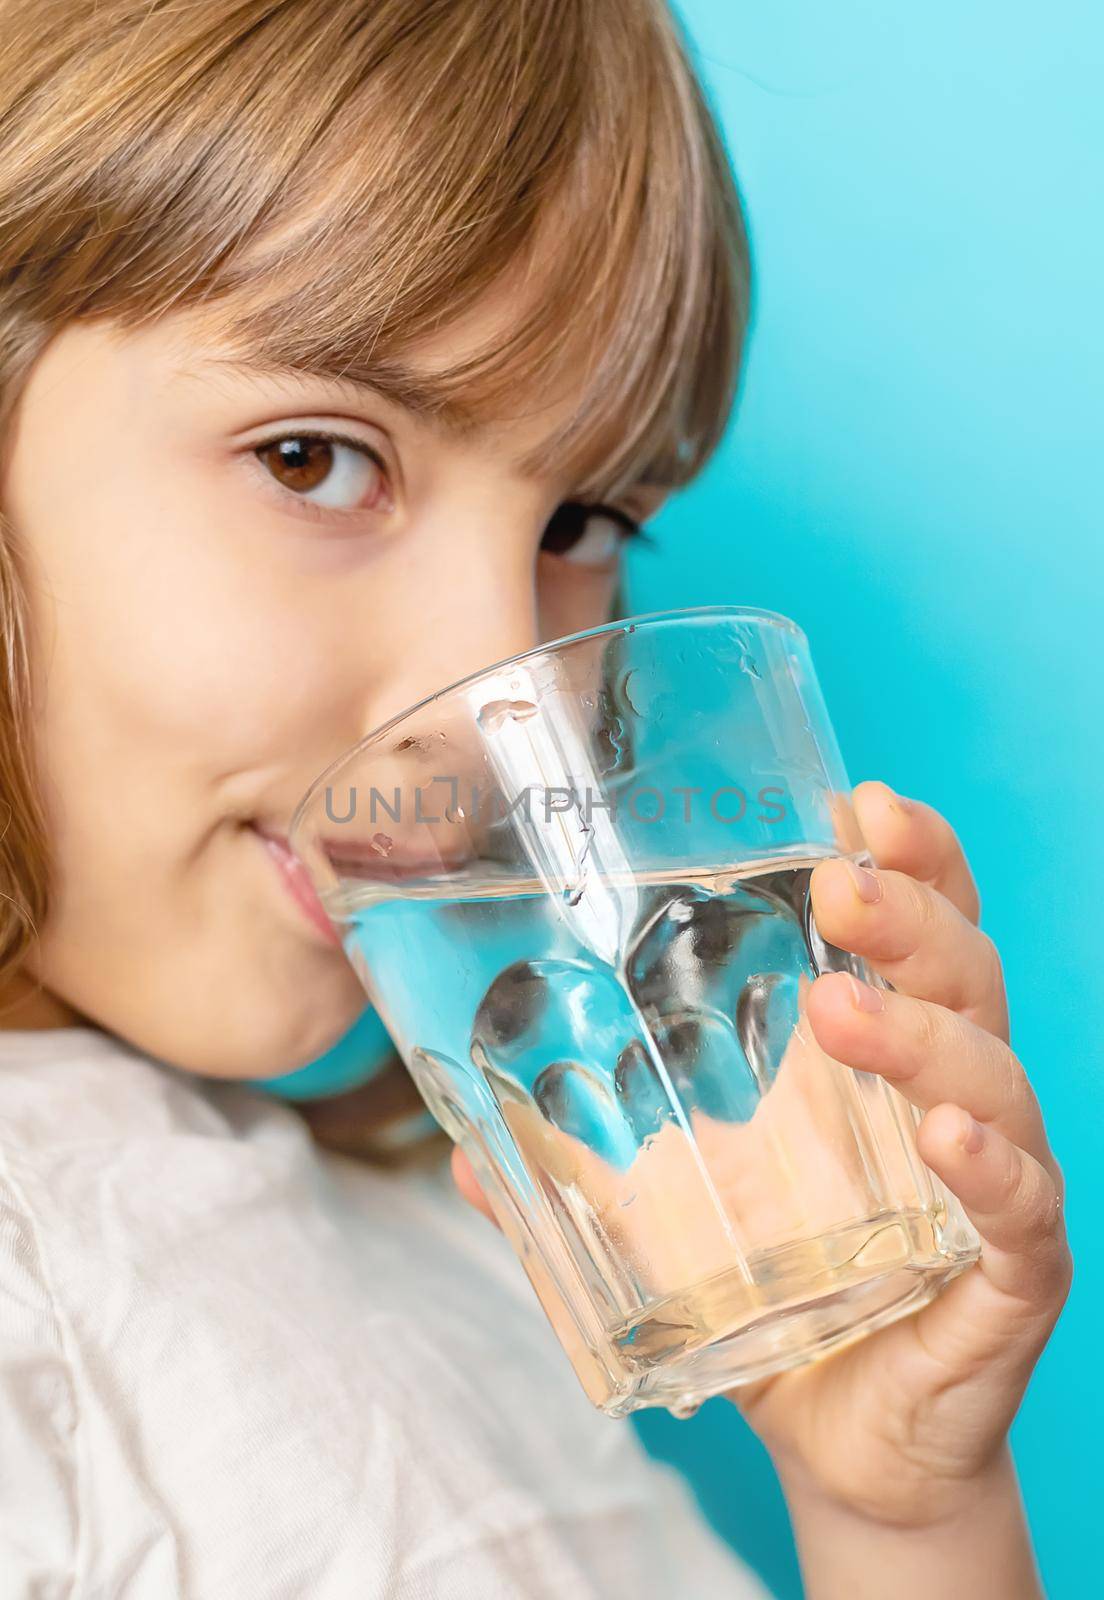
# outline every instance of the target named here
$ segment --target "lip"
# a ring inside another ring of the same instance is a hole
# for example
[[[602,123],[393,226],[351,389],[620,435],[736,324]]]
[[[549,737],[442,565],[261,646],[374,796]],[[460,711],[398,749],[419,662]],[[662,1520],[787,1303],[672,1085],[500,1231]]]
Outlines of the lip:
[[[256,823],[250,823],[250,828],[257,836],[277,868],[287,890],[311,924],[332,945],[342,949],[341,938],[325,911],[303,864],[292,852],[284,836],[268,832]]]

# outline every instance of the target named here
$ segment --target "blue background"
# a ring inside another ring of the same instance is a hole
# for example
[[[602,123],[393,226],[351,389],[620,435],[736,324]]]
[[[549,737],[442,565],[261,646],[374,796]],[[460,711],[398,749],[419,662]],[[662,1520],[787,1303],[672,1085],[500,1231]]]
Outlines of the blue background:
[[[951,820],[969,855],[983,898],[983,924],[1001,950],[1011,997],[1014,1046],[1034,1079],[1066,1177],[1076,1277],[1073,1295],[1013,1430],[1017,1459],[1050,1600],[1072,1600],[1088,1592],[1101,1414],[1093,1321],[1104,1315],[1104,1282],[1091,1234],[1093,1156],[1099,1164],[1102,1091],[1093,1060],[1104,1001],[1104,966],[1092,940],[1104,879],[1097,812],[1102,794],[1101,543],[1099,529],[1104,263],[1104,10],[1097,0],[1055,0],[1045,9],[1016,0],[930,0],[922,6],[875,0],[684,0],[682,7],[745,194],[757,279],[757,302],[742,400],[728,440],[706,476],[656,521],[657,551],[635,554],[628,583],[631,610],[728,601],[782,610],[806,629],[853,783],[874,776],[935,805]],[[638,1423],[650,1447],[687,1470],[709,1515],[784,1600],[801,1594],[784,1503],[766,1455],[727,1402],[714,1401],[689,1423],[648,1412]]]
[[[984,926],[1001,949],[1011,998],[1014,1047],[1034,1080],[1067,1181],[1076,1286],[1013,1430],[1017,1461],[1050,1600],[1095,1593],[1101,1410],[1096,1326],[1104,1313],[1104,1277],[1091,1232],[1092,1172],[1100,1166],[1103,1088],[1097,1068],[1104,967],[1093,941],[1104,881],[1098,814],[1104,795],[1101,506],[1104,246],[1104,6],[1057,0],[1045,8],[1016,1],[684,0],[683,7],[746,200],[757,279],[757,306],[742,399],[728,442],[705,477],[654,524],[659,550],[635,557],[628,594],[634,611],[729,600],[781,610],[805,626],[853,783],[875,776],[940,808],[959,832],[982,892]],[[784,1506],[766,1456],[724,1400],[687,1422],[647,1413],[641,1427],[650,1445],[688,1469],[711,1516],[782,1597],[801,1595]]]

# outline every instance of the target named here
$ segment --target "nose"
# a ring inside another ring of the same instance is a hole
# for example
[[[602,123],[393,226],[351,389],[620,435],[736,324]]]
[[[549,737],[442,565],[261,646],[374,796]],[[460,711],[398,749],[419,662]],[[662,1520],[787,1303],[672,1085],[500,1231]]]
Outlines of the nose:
[[[531,546],[516,538],[513,549],[504,549],[505,541],[470,542],[435,560],[426,559],[408,574],[401,590],[387,595],[386,651],[372,650],[377,669],[367,690],[365,732],[463,678],[541,643],[535,565]]]
[[[372,592],[361,598],[359,642],[346,641],[347,680],[359,706],[361,726],[357,741],[465,677],[540,644],[534,540],[530,529],[483,524],[465,529],[453,522],[454,539],[429,540],[405,552],[385,571],[377,565]],[[342,825],[316,808],[311,824],[325,839],[332,870],[357,878],[405,873],[430,863],[470,859],[477,849],[486,819],[471,814],[471,791],[484,791],[488,778],[479,723],[465,697],[435,703],[352,757],[335,782]],[[356,816],[344,817],[355,797]]]

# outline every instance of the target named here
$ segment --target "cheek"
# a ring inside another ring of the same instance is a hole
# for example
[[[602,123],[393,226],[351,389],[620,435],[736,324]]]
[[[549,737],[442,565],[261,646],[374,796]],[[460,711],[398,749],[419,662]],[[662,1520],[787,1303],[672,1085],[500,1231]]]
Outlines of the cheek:
[[[541,638],[546,641],[603,624],[612,618],[620,572],[592,572],[543,553],[538,559],[539,618]]]
[[[69,752],[69,762],[98,758],[99,768],[156,770],[170,761],[178,778],[222,777],[285,757],[311,729],[341,668],[334,644],[333,582],[291,558],[263,514],[246,527],[212,496],[178,484],[171,495],[159,486],[142,497],[140,515],[134,496],[114,499],[104,492],[85,508],[55,508],[37,546],[45,574],[35,625],[43,729],[56,752]]]

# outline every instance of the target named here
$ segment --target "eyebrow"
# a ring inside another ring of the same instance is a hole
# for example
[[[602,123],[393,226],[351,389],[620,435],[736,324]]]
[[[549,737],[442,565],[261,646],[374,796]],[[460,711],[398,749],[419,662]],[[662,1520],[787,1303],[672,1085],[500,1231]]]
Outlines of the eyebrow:
[[[474,408],[446,392],[444,386],[433,375],[420,372],[403,363],[393,360],[357,368],[346,365],[340,369],[324,360],[287,360],[229,356],[203,358],[196,366],[179,369],[183,376],[202,376],[196,367],[225,369],[247,377],[283,379],[300,382],[315,379],[343,392],[355,403],[381,398],[405,410],[439,430],[460,436],[477,431],[482,426]]]
[[[273,378],[302,382],[315,379],[344,394],[353,406],[362,405],[366,399],[384,399],[428,424],[437,433],[459,439],[482,432],[486,425],[473,408],[449,393],[434,375],[421,372],[398,360],[338,368],[324,358],[287,360],[276,357],[239,355],[203,358],[192,366],[178,369],[180,376],[202,378],[202,368],[224,369],[248,378]],[[635,480],[639,488],[669,491],[675,486],[644,475]],[[515,469],[524,476],[537,476],[527,457],[513,462]]]

